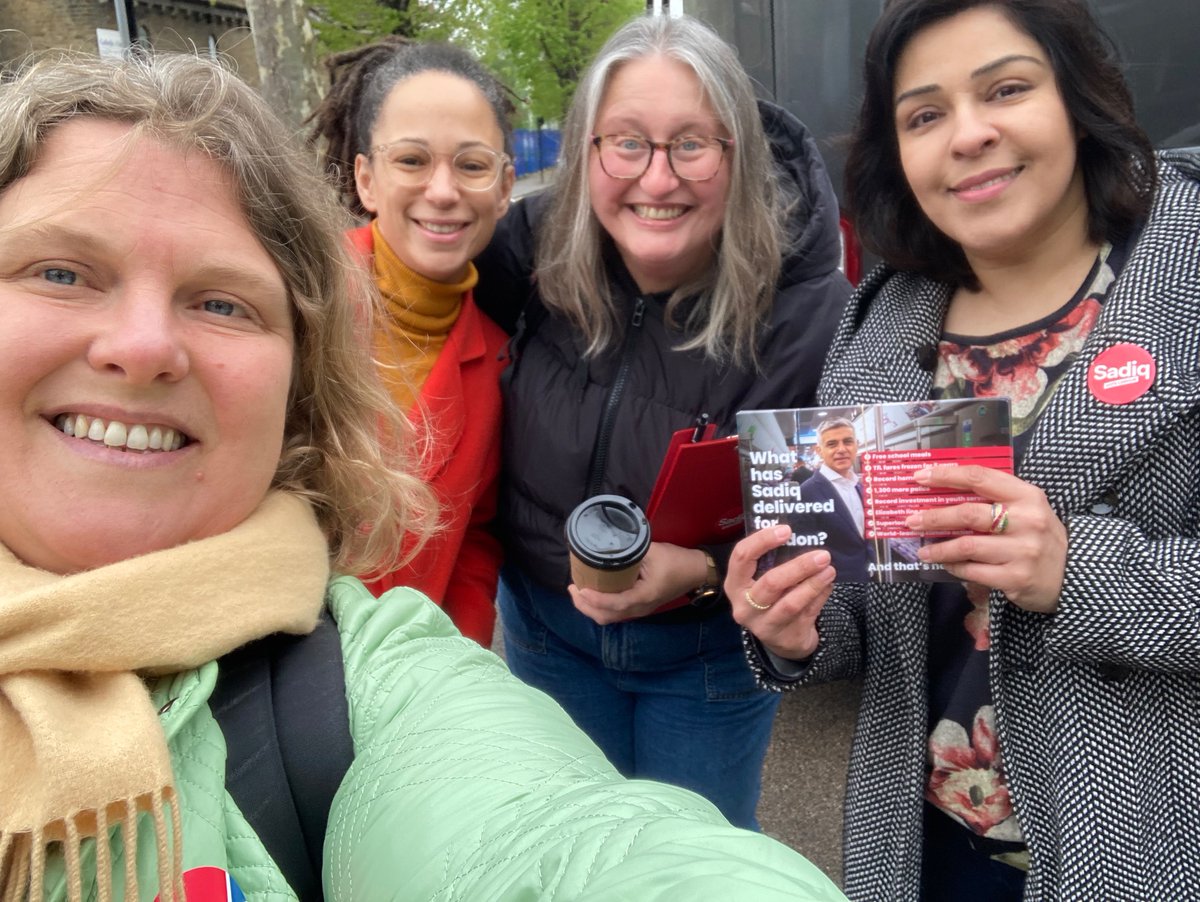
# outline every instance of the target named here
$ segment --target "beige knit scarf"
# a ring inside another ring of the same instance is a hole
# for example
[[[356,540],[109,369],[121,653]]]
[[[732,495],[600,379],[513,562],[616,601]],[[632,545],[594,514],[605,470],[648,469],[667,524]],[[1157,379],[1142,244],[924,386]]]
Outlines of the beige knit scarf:
[[[182,899],[180,821],[166,741],[142,676],[187,671],[272,632],[309,633],[316,625],[328,577],[328,547],[309,505],[295,496],[273,491],[247,520],[225,534],[66,577],[27,567],[0,545],[0,900],[42,899],[47,844],[62,843],[70,898],[81,899],[80,845],[86,837],[104,837],[96,846],[97,894],[102,901],[111,897],[110,831],[121,828],[125,850],[135,850],[137,812],[150,812],[155,827],[161,899]],[[125,859],[125,899],[138,899],[135,854]]]

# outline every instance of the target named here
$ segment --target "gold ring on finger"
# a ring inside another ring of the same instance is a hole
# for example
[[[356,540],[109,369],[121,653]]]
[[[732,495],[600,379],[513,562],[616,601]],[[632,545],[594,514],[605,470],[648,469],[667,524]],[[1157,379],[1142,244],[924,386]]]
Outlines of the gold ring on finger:
[[[1003,533],[1007,530],[1009,523],[1009,515],[1006,505],[992,503],[992,519],[990,529],[990,533],[998,535]]]
[[[753,608],[763,612],[767,610],[773,605],[761,605],[754,600],[749,590],[745,590],[744,594],[746,602]]]

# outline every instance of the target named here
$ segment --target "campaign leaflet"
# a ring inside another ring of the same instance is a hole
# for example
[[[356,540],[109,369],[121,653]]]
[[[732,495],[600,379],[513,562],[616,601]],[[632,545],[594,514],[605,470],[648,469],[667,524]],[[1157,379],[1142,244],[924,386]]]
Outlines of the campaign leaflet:
[[[787,544],[760,559],[759,573],[793,556],[820,546],[829,551],[839,582],[933,582],[954,580],[940,564],[921,562],[916,553],[922,544],[944,540],[954,532],[916,534],[905,526],[906,517],[920,510],[969,502],[990,503],[971,492],[919,485],[911,476],[920,469],[938,465],[977,465],[1013,473],[1009,399],[954,399],[817,408],[739,411],[737,415],[740,472],[747,534],[783,522],[794,531]]]

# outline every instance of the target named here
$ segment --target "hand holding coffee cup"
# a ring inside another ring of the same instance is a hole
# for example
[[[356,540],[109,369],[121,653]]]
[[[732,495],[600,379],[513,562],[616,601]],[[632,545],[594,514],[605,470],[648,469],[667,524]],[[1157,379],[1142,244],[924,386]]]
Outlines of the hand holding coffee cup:
[[[650,527],[644,513],[636,503],[619,495],[597,495],[586,500],[576,507],[566,521],[566,539],[569,551],[572,580],[576,586],[609,593],[625,591],[636,582],[642,561],[651,545]]]

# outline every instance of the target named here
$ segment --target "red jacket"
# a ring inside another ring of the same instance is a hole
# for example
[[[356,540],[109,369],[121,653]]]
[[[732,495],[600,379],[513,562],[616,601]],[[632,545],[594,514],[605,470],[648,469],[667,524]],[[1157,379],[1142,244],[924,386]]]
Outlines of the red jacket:
[[[447,340],[421,390],[421,400],[409,413],[416,429],[431,425],[434,438],[421,474],[437,494],[442,509],[440,529],[410,563],[367,584],[376,595],[399,585],[417,588],[443,607],[461,632],[486,647],[491,645],[495,620],[494,602],[503,549],[491,529],[496,516],[500,463],[501,415],[500,374],[507,361],[503,353],[508,336],[478,309],[469,291]],[[370,225],[350,231],[351,245],[369,261],[374,254]]]

